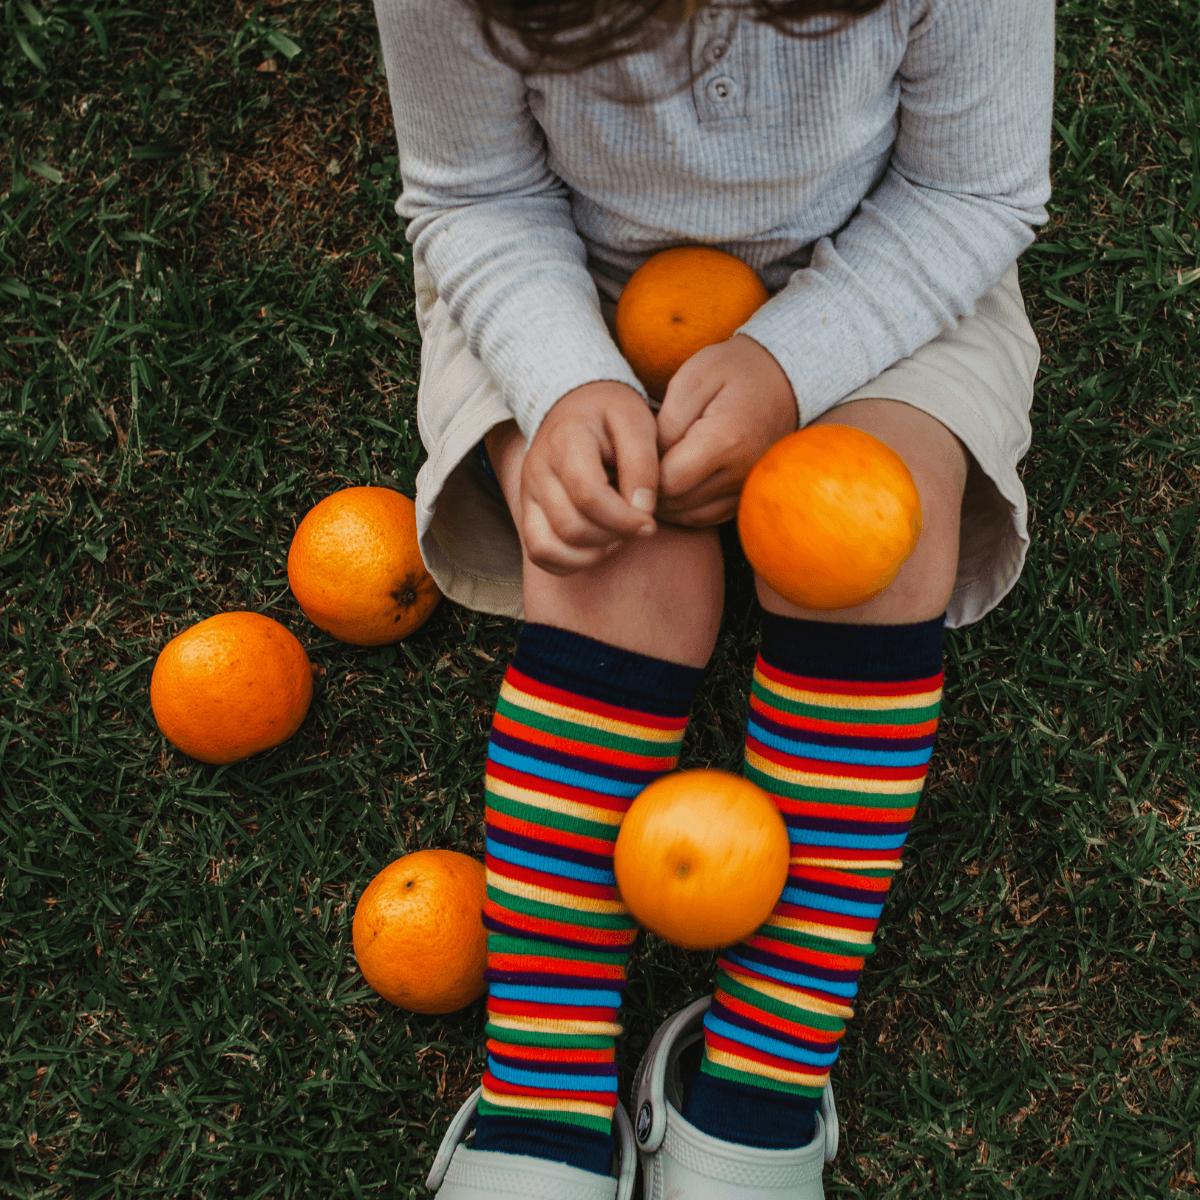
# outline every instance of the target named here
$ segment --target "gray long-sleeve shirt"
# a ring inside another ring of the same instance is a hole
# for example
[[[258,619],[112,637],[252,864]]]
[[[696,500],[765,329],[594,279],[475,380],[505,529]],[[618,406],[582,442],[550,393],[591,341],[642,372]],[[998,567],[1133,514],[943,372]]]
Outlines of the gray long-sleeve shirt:
[[[890,0],[872,14],[827,37],[796,39],[752,21],[738,4],[706,7],[662,47],[573,75],[521,74],[492,56],[463,0],[375,0],[400,151],[403,192],[396,205],[414,250],[529,439],[551,406],[570,389],[595,380],[620,380],[645,393],[606,331],[589,267],[619,284],[654,251],[686,243],[712,244],[740,256],[760,274],[773,296],[740,330],[768,349],[789,377],[804,424],[966,315],[1033,238],[1032,226],[1046,220],[1053,69],[1053,0]],[[674,90],[666,66],[680,53],[696,68],[692,86]],[[612,97],[624,85],[658,97],[630,106]]]

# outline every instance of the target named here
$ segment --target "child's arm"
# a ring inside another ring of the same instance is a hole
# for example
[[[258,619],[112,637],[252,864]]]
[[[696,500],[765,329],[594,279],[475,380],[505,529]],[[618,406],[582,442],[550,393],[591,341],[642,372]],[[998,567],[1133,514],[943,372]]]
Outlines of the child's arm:
[[[817,242],[810,262],[738,331],[758,343],[778,365],[795,395],[800,424],[807,424],[842,398],[974,311],[974,305],[1033,239],[1032,226],[1045,221],[1049,191],[1049,138],[1053,91],[1053,0],[917,0],[897,7],[917,17],[900,70],[899,128],[888,171],[840,234]],[[702,415],[662,461],[662,513],[682,500],[678,487],[694,488],[698,469],[692,462],[684,479],[676,479],[676,461],[714,415],[700,403],[697,377],[684,366],[669,386],[660,415],[660,446],[672,445],[684,420]],[[714,481],[726,466],[714,458],[706,479]]]
[[[524,78],[489,52],[470,7],[459,0],[375,0],[396,129],[404,189],[396,210],[408,220],[407,236],[474,353],[485,365],[528,441],[554,403],[577,387],[600,380],[618,381],[644,396],[643,388],[613,342],[601,316],[598,294],[586,267],[586,252],[571,217],[568,189],[549,167],[544,137],[528,106]]]

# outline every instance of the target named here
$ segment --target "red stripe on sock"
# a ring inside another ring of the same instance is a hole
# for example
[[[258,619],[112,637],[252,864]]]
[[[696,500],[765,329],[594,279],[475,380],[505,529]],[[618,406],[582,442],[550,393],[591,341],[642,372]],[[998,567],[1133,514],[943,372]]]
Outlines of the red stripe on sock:
[[[687,717],[668,717],[613,705],[539,682],[510,665],[506,674],[506,681],[523,693],[566,707],[603,717],[653,729],[682,732],[687,722]]]
[[[849,764],[805,757],[768,747],[748,733],[746,739],[746,747],[770,762],[791,771],[803,772],[852,780],[868,780],[893,781],[924,779],[928,768],[926,763],[903,767],[891,767],[851,763]]]
[[[716,991],[716,996],[726,1008],[759,1024],[769,1026],[782,1034],[801,1040],[826,1043],[831,1047],[842,1038],[844,1031],[830,1031],[791,1021],[767,1010],[758,1008],[730,995],[719,987]]]
[[[495,828],[530,838],[546,844],[552,848],[566,848],[580,850],[609,857],[613,851],[613,841],[569,832],[517,818],[498,811],[490,807],[485,807],[485,818],[489,829]]]
[[[625,970],[621,964],[604,963],[522,954],[502,954],[492,952],[488,957],[488,970],[528,973],[533,974],[550,974],[588,978],[625,981]]]
[[[631,799],[627,797],[613,796],[583,788],[545,779],[510,768],[489,759],[486,771],[487,775],[528,791],[572,801],[589,806],[623,813],[630,805]]]
[[[827,680],[790,674],[772,665],[760,656],[756,665],[759,671],[767,678],[792,689],[837,695],[890,697],[915,695],[930,692],[942,686],[944,681],[944,672],[939,672],[935,675],[913,680],[887,681],[859,681]]]
[[[674,760],[675,746],[667,745],[661,755],[642,755],[625,752],[548,732],[514,721],[497,712],[494,719],[493,729],[518,739],[524,743],[554,750],[606,766],[617,766],[630,769],[650,771],[663,770],[664,760]]]
[[[638,928],[632,922],[629,929],[615,929],[599,928],[536,917],[506,909],[489,898],[484,905],[484,915],[493,918],[508,928],[517,929],[533,937],[541,936],[578,944],[619,950],[628,948],[636,938]]]

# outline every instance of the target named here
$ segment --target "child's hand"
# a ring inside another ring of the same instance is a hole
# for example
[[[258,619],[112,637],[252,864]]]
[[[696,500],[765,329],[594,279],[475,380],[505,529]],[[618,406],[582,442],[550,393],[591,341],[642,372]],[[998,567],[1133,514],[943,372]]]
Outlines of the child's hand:
[[[797,401],[788,379],[772,355],[758,343],[742,334],[699,351],[683,364],[670,381],[657,419],[660,462],[660,496],[657,516],[675,524],[698,527],[718,524],[735,516],[742,485],[751,468],[773,443],[797,428]]]
[[[655,533],[656,525],[653,517],[659,476],[656,422],[644,399],[630,387],[616,382],[596,382],[579,387],[560,399],[543,420],[524,458],[521,481],[521,530],[526,549],[534,564],[556,575],[568,575],[599,562],[629,535]]]

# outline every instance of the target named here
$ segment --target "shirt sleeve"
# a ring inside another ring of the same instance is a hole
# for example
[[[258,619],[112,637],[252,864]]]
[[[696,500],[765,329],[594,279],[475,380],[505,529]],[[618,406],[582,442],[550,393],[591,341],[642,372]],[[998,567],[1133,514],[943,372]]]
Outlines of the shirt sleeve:
[[[1050,130],[1053,96],[1054,0],[926,0],[919,8],[900,71],[899,128],[889,168],[841,232],[816,242],[809,267],[794,272],[787,285],[738,330],[761,343],[778,360],[796,392],[802,426],[973,311],[975,303],[1033,241],[1033,226],[1047,220]]]
[[[548,167],[544,135],[528,107],[524,79],[492,55],[468,6],[455,0],[376,0],[375,5],[398,141],[403,191],[395,210],[408,221],[407,236],[475,356],[485,365],[526,438],[530,440],[550,407],[571,389],[596,380],[617,380],[646,393],[613,342],[601,315],[598,293],[586,266],[586,252],[571,217],[568,188]]]

